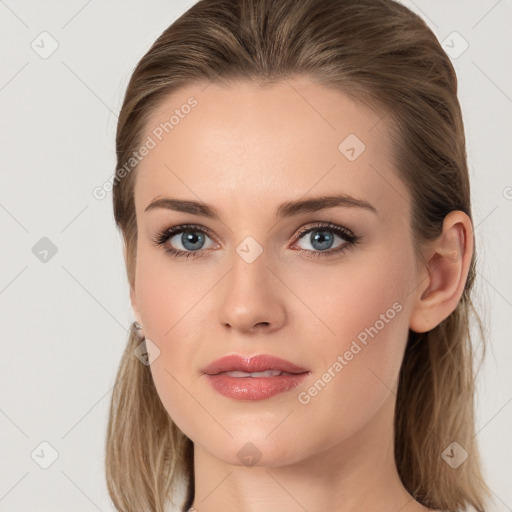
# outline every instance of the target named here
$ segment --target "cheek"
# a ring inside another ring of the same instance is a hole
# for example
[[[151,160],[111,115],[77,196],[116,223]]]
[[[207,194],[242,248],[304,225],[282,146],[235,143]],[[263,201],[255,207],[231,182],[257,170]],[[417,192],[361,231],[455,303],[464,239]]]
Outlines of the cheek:
[[[337,429],[342,425],[347,428],[360,426],[374,414],[394,388],[399,372],[408,335],[408,306],[406,302],[410,284],[409,272],[413,270],[409,252],[396,250],[389,246],[367,258],[341,265],[323,275],[319,274],[303,282],[297,294],[306,298],[308,306],[322,322],[311,316],[315,329],[309,328],[309,339],[315,339],[317,382],[303,397],[303,403],[309,402],[310,417],[324,417],[331,414]],[[352,417],[353,424],[347,424],[346,417]]]
[[[335,343],[337,350],[357,352],[358,346],[362,349],[351,360],[358,360],[363,374],[368,376],[370,368],[385,382],[390,385],[399,369],[408,331],[407,305],[405,302],[408,291],[407,286],[407,276],[411,266],[406,254],[389,249],[376,255],[372,262],[368,261],[360,266],[360,270],[354,269],[345,276],[343,283],[338,290],[332,288],[330,296],[340,298],[331,302],[329,314],[341,345]],[[353,357],[347,352],[347,359]]]
[[[143,320],[145,336],[159,348],[159,355],[150,365],[152,377],[159,396],[166,410],[178,427],[187,432],[194,426],[187,422],[201,414],[196,401],[202,399],[194,393],[195,400],[191,398],[190,385],[195,368],[194,351],[197,343],[211,327],[202,309],[205,303],[200,301],[212,287],[211,276],[201,274],[188,262],[182,264],[176,263],[162,251],[162,255],[157,255],[152,251],[142,249],[137,260],[136,281],[137,305]]]
[[[310,323],[315,323],[316,338],[323,339],[323,346],[327,345],[335,349],[341,349],[359,334],[363,333],[360,338],[364,340],[364,330],[377,324],[378,331],[383,333],[392,331],[394,325],[404,322],[405,314],[400,314],[397,310],[406,310],[404,302],[408,292],[408,276],[412,268],[408,255],[389,246],[384,246],[378,251],[374,251],[368,255],[357,253],[336,265],[328,268],[312,267],[308,270],[308,277],[288,274],[285,279],[296,294],[308,306],[309,314],[302,305],[293,309],[299,323],[304,322],[304,311]],[[389,338],[387,334],[381,338]]]
[[[161,249],[157,252],[152,248],[141,247],[137,261],[136,278],[136,286],[137,304],[142,316],[146,335],[164,343],[169,339],[173,338],[175,332],[182,328],[181,318],[185,324],[189,323],[194,314],[194,306],[198,304],[202,295],[207,291],[208,279],[202,278],[189,262],[179,264]]]

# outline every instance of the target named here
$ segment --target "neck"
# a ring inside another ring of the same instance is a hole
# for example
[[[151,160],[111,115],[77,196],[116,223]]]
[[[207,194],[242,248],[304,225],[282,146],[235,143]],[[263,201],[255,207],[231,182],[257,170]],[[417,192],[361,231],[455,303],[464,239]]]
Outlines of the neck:
[[[390,393],[390,398],[370,421],[362,429],[335,445],[302,459],[283,465],[277,460],[274,466],[259,467],[228,464],[196,445],[194,449],[195,497],[193,508],[199,512],[235,511],[252,512],[267,512],[272,509],[284,512],[296,512],[300,510],[316,512],[334,509],[341,512],[397,512],[423,512],[429,510],[414,500],[401,483],[394,460],[393,437],[394,396]]]

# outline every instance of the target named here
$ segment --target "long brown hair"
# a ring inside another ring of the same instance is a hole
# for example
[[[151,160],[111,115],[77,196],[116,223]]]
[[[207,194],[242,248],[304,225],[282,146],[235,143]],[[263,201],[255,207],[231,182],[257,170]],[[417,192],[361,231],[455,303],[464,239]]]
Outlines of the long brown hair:
[[[201,83],[232,83],[236,80],[256,80],[264,86],[295,75],[308,76],[317,83],[332,87],[381,112],[393,143],[393,162],[412,199],[411,229],[418,256],[421,244],[440,235],[444,218],[451,210],[461,210],[471,218],[470,192],[463,122],[457,95],[457,78],[451,62],[425,21],[394,0],[200,0],[161,34],[133,70],[119,117],[116,141],[117,169],[113,187],[114,217],[124,239],[126,269],[130,285],[134,286],[137,236],[134,189],[137,167],[127,170],[126,164],[143,142],[148,118],[167,96],[183,86]],[[395,461],[405,489],[424,506],[455,512],[470,505],[481,512],[491,492],[483,480],[474,424],[474,396],[475,388],[474,349],[470,335],[470,320],[475,318],[485,352],[483,325],[469,297],[475,276],[475,250],[461,299],[453,312],[434,329],[420,334],[410,331],[400,373],[395,414]],[[109,493],[117,510],[163,512],[168,499],[174,504],[177,483],[184,482],[187,490],[183,511],[192,504],[194,497],[193,443],[175,425],[160,401],[149,368],[133,356],[139,340],[131,331],[120,365],[112,397],[106,442],[106,476]],[[470,455],[456,470],[444,461],[441,453],[455,441]]]

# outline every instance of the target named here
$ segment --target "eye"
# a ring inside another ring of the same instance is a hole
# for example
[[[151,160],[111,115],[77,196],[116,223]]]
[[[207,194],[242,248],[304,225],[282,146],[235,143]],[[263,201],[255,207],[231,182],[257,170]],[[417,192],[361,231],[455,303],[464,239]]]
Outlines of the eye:
[[[316,225],[301,229],[295,237],[299,242],[305,240],[312,249],[305,247],[299,248],[299,252],[307,257],[326,257],[341,253],[358,242],[360,237],[343,227],[330,223],[317,223]],[[205,239],[210,238],[208,229],[200,226],[190,224],[176,226],[157,233],[152,240],[158,246],[164,246],[166,252],[175,257],[196,258],[202,256],[206,249],[219,246],[215,241],[208,247],[204,247]],[[337,244],[333,250],[335,237],[341,238],[345,243]],[[175,248],[176,243],[182,247]]]
[[[297,235],[298,240],[308,242],[304,245],[309,245],[312,249],[308,247],[303,247],[299,249],[301,253],[304,252],[309,257],[327,257],[335,254],[339,254],[355,244],[359,241],[360,237],[343,227],[330,223],[319,223],[313,227],[305,228],[299,231]],[[346,243],[339,243],[335,247],[335,237],[341,238]]]
[[[201,227],[194,225],[180,225],[161,231],[153,238],[153,242],[159,246],[165,246],[166,243],[182,245],[183,249],[174,247],[165,247],[166,252],[176,257],[196,257],[201,256],[205,249],[203,246],[206,238],[210,238],[208,235],[208,231]]]

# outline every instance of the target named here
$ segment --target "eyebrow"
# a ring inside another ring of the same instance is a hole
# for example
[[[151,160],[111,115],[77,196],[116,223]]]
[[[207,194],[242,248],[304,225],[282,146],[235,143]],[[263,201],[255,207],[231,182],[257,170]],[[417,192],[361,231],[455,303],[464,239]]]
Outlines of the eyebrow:
[[[289,217],[303,213],[310,213],[336,207],[358,207],[372,212],[378,216],[376,208],[368,202],[360,199],[355,198],[343,193],[331,195],[316,196],[304,199],[289,201],[280,204],[276,211],[276,218],[282,218]],[[202,202],[164,197],[155,199],[145,208],[145,212],[157,209],[167,209],[196,215],[218,220],[222,217],[219,210],[212,206]]]

